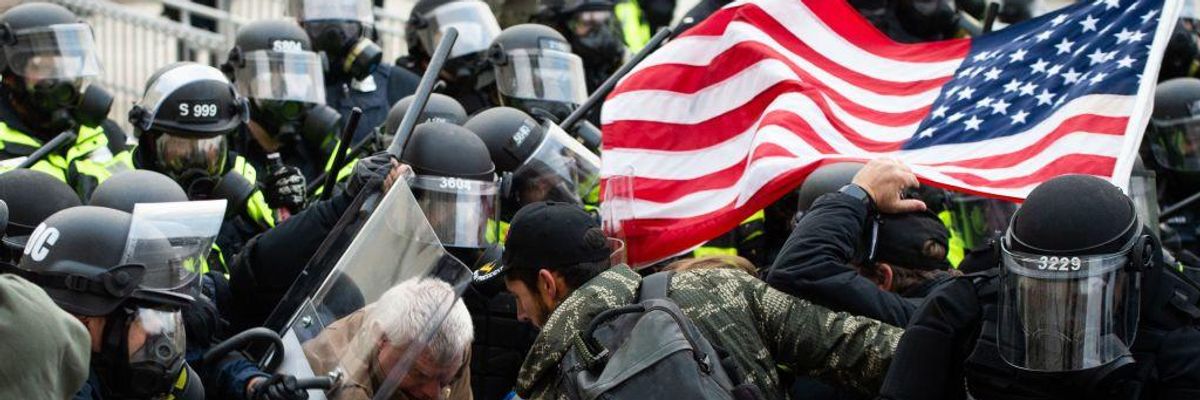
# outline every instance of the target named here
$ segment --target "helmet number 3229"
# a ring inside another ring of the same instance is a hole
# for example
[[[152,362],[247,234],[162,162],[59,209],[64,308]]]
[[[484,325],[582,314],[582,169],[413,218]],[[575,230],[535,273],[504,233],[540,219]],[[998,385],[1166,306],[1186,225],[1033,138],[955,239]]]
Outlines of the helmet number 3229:
[[[1078,257],[1067,257],[1045,256],[1041,256],[1038,261],[1038,269],[1042,270],[1059,271],[1078,271],[1082,266],[1082,260]]]

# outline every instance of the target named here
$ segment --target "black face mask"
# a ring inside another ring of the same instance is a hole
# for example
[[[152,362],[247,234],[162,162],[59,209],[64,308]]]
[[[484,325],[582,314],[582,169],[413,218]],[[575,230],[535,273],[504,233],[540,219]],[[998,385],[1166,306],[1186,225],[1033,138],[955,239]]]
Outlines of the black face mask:
[[[17,98],[29,106],[34,115],[29,119],[35,121],[38,128],[54,131],[68,129],[74,125],[97,126],[106,119],[113,101],[112,95],[97,84],[88,84],[84,90],[78,89],[81,82],[74,80],[49,79],[30,84],[22,80],[16,89]]]
[[[304,27],[313,42],[315,51],[323,52],[327,54],[330,60],[331,75],[346,76],[355,79],[363,79],[373,73],[382,60],[382,49],[370,39],[365,37],[364,33],[365,29],[361,23],[346,21],[332,21],[330,22],[305,22]]]
[[[314,149],[318,149],[328,136],[336,132],[341,116],[335,109],[323,104],[309,104],[292,101],[260,100],[255,102],[256,121],[274,138],[286,146],[294,146],[301,143]]]
[[[619,34],[611,24],[605,24],[594,29],[582,36],[572,35],[571,45],[574,52],[582,58],[585,65],[596,67],[610,71],[620,66],[623,60],[625,48]]]
[[[129,355],[129,331],[137,311],[124,306],[108,316],[103,335],[100,353],[94,354],[93,363],[100,381],[105,398],[117,398],[142,399],[153,398],[170,393],[180,374],[184,369],[184,355],[172,338],[164,335],[148,334],[142,347],[151,357],[131,363]]]

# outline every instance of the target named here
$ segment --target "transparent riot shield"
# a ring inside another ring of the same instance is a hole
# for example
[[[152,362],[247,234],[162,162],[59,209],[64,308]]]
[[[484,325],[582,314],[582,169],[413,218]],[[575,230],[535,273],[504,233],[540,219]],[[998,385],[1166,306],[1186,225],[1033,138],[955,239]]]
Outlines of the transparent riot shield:
[[[611,176],[606,179],[600,207],[601,226],[608,238],[613,253],[610,259],[611,265],[628,264],[628,250],[630,244],[627,240],[625,223],[633,219],[633,172],[632,167],[628,167],[618,175]]]
[[[122,264],[141,264],[147,267],[141,286],[147,289],[165,291],[197,296],[199,287],[199,275],[207,271],[206,258],[211,250],[223,221],[226,204],[226,200],[211,200],[163,203],[140,203],[135,205],[132,215],[132,220],[122,260]]]
[[[365,398],[387,399],[400,390],[416,360],[432,349],[427,346],[471,280],[471,271],[443,248],[405,181],[399,181],[391,188],[322,283],[302,301],[282,332],[284,347],[281,371],[300,378],[329,376],[334,379],[333,388],[323,392],[309,391],[311,399]]]

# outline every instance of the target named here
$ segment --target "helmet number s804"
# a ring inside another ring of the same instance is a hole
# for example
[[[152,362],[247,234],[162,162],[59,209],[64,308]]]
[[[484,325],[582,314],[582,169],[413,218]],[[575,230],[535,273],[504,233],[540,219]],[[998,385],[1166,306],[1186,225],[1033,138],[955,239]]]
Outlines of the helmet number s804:
[[[1082,260],[1078,257],[1041,256],[1038,261],[1038,269],[1042,270],[1057,271],[1078,271],[1082,266]]]
[[[220,112],[219,106],[216,101],[210,100],[198,100],[196,101],[182,101],[178,103],[175,109],[177,110],[177,118],[179,122],[210,122],[218,120]]]

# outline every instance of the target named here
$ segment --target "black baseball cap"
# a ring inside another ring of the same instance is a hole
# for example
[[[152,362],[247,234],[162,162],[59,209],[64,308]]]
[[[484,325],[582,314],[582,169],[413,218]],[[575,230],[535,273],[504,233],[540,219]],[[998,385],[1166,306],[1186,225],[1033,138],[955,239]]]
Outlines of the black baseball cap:
[[[902,267],[921,270],[947,270],[952,267],[947,259],[949,231],[936,215],[928,211],[881,215],[880,219],[875,260]],[[934,244],[941,246],[941,251],[935,250]]]
[[[524,206],[513,217],[505,243],[504,252],[499,265],[486,272],[486,276],[476,276],[476,280],[488,280],[514,269],[550,269],[583,263],[607,260],[612,252],[595,216],[576,204],[559,202],[539,202]]]

